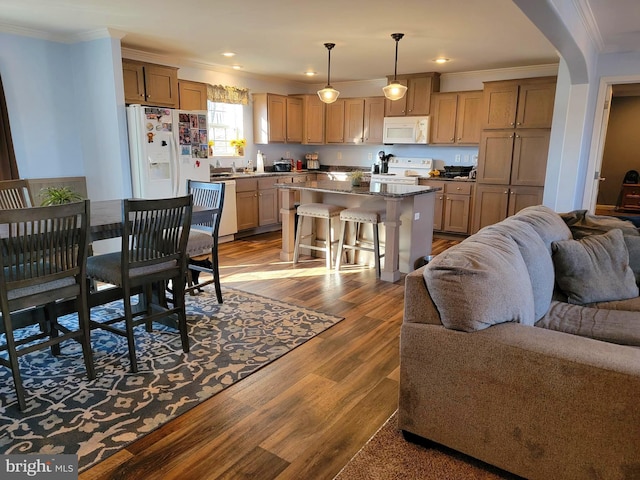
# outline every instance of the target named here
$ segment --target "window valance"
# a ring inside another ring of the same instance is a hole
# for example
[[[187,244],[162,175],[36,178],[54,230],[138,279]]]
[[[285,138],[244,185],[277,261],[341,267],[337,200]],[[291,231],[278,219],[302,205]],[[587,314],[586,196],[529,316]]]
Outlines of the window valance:
[[[207,84],[207,99],[213,102],[248,105],[249,99],[249,90],[244,88],[239,88],[231,86],[219,85],[213,85]]]

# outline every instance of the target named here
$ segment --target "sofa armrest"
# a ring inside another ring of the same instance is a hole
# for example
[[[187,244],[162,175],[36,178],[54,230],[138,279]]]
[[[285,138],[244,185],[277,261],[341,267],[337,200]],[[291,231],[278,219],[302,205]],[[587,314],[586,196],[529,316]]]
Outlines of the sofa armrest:
[[[406,323],[402,325],[399,412],[400,428],[467,454],[486,462],[530,479],[634,478],[640,475],[640,464],[637,453],[640,449],[640,410],[637,405],[640,394],[640,350],[535,327],[512,323],[496,325],[481,331],[466,333],[431,325]]]
[[[405,279],[404,314],[403,321],[413,323],[425,323],[437,325],[441,325],[440,317],[437,308],[429,294],[423,274],[425,266],[408,273]]]

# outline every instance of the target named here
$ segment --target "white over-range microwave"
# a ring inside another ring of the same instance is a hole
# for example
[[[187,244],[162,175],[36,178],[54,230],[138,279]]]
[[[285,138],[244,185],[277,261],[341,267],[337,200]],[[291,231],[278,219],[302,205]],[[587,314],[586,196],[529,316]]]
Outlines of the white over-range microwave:
[[[383,125],[383,144],[429,144],[429,126],[430,116],[416,116],[412,117],[409,116],[405,117],[385,117]]]

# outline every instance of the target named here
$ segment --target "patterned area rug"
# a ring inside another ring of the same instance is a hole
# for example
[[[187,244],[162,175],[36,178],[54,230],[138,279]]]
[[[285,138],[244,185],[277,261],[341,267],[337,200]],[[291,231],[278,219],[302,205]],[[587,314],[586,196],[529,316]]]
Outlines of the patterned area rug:
[[[155,325],[153,333],[147,333],[142,325],[136,329],[136,343],[139,373],[130,374],[126,338],[100,330],[91,331],[97,378],[91,382],[87,380],[80,345],[72,340],[62,345],[62,355],[56,358],[46,349],[20,358],[24,385],[27,391],[27,411],[19,412],[9,369],[0,368],[0,453],[78,454],[80,471],[103,460],[117,451],[300,345],[343,319],[264,297],[223,287],[224,304],[218,305],[212,289],[195,297],[187,297],[187,313],[189,326],[190,354],[183,353],[177,330]],[[100,315],[111,317],[121,310],[121,302],[92,310],[92,317]],[[63,320],[78,323],[75,314]]]

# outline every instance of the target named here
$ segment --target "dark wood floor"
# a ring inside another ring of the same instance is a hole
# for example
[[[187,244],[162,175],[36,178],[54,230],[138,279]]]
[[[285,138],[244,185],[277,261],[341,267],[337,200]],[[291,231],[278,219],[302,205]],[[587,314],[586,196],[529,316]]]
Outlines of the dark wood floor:
[[[365,443],[397,408],[399,331],[402,319],[404,277],[394,284],[375,279],[375,269],[347,266],[339,273],[326,271],[323,260],[308,258],[296,266],[279,260],[280,232],[247,238],[220,246],[222,284],[344,317],[343,321],[250,376],[235,384],[80,475],[80,479],[181,479],[331,479]],[[434,241],[433,253],[438,253],[457,242],[443,239]]]

